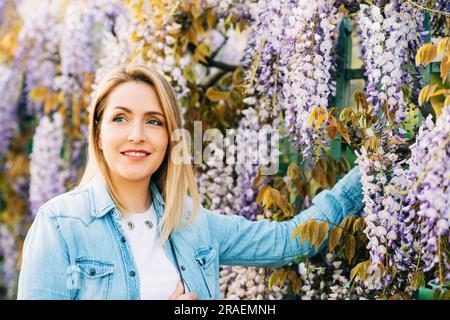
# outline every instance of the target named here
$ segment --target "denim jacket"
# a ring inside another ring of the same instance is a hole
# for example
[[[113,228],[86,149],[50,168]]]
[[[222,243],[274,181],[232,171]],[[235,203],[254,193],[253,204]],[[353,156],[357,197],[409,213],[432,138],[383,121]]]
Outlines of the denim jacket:
[[[40,208],[24,242],[22,263],[18,287],[18,299],[139,299],[139,278],[128,241],[119,223],[121,215],[110,196],[103,179],[97,177],[84,187],[55,197]],[[358,167],[355,167],[330,190],[323,191],[314,198],[311,207],[285,222],[271,222],[267,220],[250,221],[241,216],[228,216],[200,207],[197,217],[191,225],[182,227],[172,234],[164,246],[167,257],[178,269],[184,281],[186,292],[195,292],[199,299],[222,299],[219,284],[219,265],[238,265],[276,268],[291,263],[296,256],[307,253],[311,255],[322,249],[325,245],[316,250],[307,242],[301,243],[299,237],[291,239],[291,234],[295,227],[306,220],[315,219],[325,220],[337,225],[345,216],[354,214],[362,209],[362,189]],[[158,222],[164,209],[164,201],[155,183],[151,182],[150,189]],[[186,197],[185,217],[189,216],[192,203],[191,197]]]

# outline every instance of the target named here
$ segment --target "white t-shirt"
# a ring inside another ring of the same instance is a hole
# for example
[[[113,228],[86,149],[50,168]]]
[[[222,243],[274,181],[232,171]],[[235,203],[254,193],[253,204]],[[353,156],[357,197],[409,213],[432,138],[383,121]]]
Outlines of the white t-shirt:
[[[168,260],[163,247],[160,242],[160,238],[157,232],[156,214],[152,204],[146,212],[142,213],[124,214],[120,223],[129,241],[139,277],[140,287],[140,296],[142,300],[161,299],[168,299],[175,290],[180,278],[177,270],[173,264]]]

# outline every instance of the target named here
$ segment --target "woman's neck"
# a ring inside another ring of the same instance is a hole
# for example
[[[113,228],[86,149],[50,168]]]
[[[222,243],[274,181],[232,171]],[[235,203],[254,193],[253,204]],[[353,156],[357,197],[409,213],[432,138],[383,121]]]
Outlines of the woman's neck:
[[[118,191],[119,198],[124,208],[125,212],[121,212],[124,214],[131,213],[143,213],[147,211],[150,206],[152,202],[151,196],[149,190],[149,186],[150,178],[142,180],[136,181],[132,181],[124,179],[119,177],[115,177],[111,176],[112,181],[116,190]]]

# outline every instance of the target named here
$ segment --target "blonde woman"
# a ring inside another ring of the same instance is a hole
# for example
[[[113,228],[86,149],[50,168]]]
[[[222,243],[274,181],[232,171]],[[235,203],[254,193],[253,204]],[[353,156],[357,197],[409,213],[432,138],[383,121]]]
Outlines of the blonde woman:
[[[310,246],[290,237],[295,227],[303,221],[317,218],[337,224],[346,216],[357,213],[362,207],[361,183],[357,166],[331,189],[323,191],[314,199],[311,207],[287,222],[249,221],[239,216],[228,216],[205,209],[201,205],[191,164],[174,161],[174,148],[180,149],[187,154],[186,143],[170,139],[174,130],[181,128],[181,112],[173,89],[159,73],[144,65],[130,64],[113,69],[99,85],[90,108],[88,165],[78,188],[53,198],[40,208],[25,240],[18,289],[18,299],[220,299],[219,278],[219,264],[276,267],[290,263],[299,254],[307,252],[316,253]]]

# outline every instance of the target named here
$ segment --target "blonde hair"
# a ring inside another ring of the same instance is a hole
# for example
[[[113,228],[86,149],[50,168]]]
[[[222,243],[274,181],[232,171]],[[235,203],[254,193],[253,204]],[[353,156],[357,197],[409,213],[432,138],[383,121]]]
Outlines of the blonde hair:
[[[171,152],[175,147],[180,148],[185,155],[189,154],[184,138],[174,142],[170,138],[173,131],[182,127],[181,110],[176,98],[176,94],[167,80],[155,70],[143,64],[127,64],[115,68],[100,82],[95,92],[90,106],[89,123],[88,160],[85,171],[77,188],[81,188],[93,179],[96,173],[100,171],[104,178],[111,196],[120,212],[124,209],[117,191],[114,187],[104,155],[98,144],[102,119],[108,96],[118,85],[131,81],[142,82],[154,87],[160,100],[166,118],[169,142],[163,162],[150,179],[155,182],[162,194],[165,204],[161,222],[161,235],[163,244],[169,238],[170,234],[181,226],[185,204],[185,198],[188,194],[192,199],[192,213],[188,222],[191,223],[195,217],[200,204],[200,199],[193,171],[192,165],[186,162],[178,163],[172,162]]]

